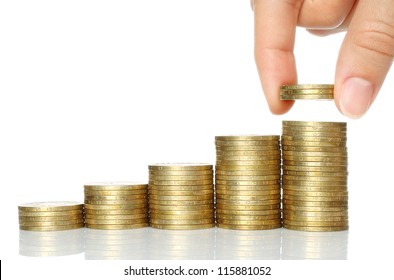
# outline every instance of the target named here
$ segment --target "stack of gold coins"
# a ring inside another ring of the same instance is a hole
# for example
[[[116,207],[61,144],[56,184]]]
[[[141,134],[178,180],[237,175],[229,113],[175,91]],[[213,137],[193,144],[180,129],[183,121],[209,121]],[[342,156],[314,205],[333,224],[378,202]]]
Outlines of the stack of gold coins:
[[[306,231],[336,231],[348,229],[348,202],[347,179],[348,174],[347,167],[346,123],[338,122],[315,122],[283,121],[282,149],[283,157],[283,175],[282,179],[283,195],[283,223],[285,228]]]
[[[149,226],[148,203],[148,185],[143,183],[121,182],[111,182],[107,183],[93,183],[84,185],[85,205],[85,223],[88,228],[113,230],[124,229],[131,229]]]
[[[281,227],[280,194],[280,178],[281,174],[280,165],[281,158],[279,140],[279,136],[259,136],[251,135],[249,136],[218,136],[215,138],[216,150],[216,172],[215,176],[216,198],[216,215],[218,226],[222,228],[244,230],[272,229]]]
[[[330,84],[303,84],[299,85],[285,85],[281,86],[280,91],[280,99],[283,100],[332,100],[334,97],[334,85]]]
[[[84,227],[83,212],[83,205],[82,203],[67,201],[55,201],[53,202],[42,202],[28,203],[18,206],[19,218],[19,226],[21,230],[40,231],[47,231],[70,230]]]
[[[150,222],[152,227],[160,229],[186,230],[191,229],[201,229],[215,226],[214,215],[214,198],[213,175],[213,166],[208,164],[181,163],[179,164],[157,164],[149,165],[149,198]]]

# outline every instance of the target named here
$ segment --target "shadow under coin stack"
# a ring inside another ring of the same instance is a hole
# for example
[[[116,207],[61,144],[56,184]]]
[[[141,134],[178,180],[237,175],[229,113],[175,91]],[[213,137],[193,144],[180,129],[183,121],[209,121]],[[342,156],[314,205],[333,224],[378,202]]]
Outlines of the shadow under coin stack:
[[[283,190],[283,226],[288,229],[308,231],[339,231],[348,229],[348,202],[347,179],[348,173],[347,168],[346,123],[338,122],[315,122],[283,121],[282,136],[283,170],[282,184]]]
[[[216,215],[218,226],[222,228],[241,230],[253,230],[272,229],[281,227],[280,192],[280,179],[281,173],[280,164],[281,158],[279,142],[279,136],[215,136],[216,152],[216,172],[215,176],[216,200]]]
[[[109,230],[141,228],[149,226],[148,205],[148,185],[140,183],[116,182],[108,183],[94,183],[84,185],[85,205],[85,223],[88,228]]]
[[[19,226],[21,230],[38,231],[47,231],[70,230],[84,227],[83,212],[83,205],[82,203],[66,201],[55,201],[53,202],[44,202],[28,203],[18,206],[19,220]]]
[[[149,199],[150,219],[151,227],[161,229],[184,230],[209,228],[215,226],[214,211],[213,166],[208,164],[193,164],[184,163],[180,164],[157,164],[149,165]]]

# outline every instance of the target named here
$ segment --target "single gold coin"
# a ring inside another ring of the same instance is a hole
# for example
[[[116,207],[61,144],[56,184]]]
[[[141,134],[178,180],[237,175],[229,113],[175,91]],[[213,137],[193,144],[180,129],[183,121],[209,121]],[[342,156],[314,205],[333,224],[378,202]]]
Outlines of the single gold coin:
[[[215,143],[216,147],[222,147],[231,146],[229,147],[236,146],[234,147],[241,146],[257,146],[261,145],[270,146],[276,145],[279,143],[279,139],[277,140],[258,140],[238,141],[229,141],[215,140]]]
[[[172,170],[176,171],[189,170],[191,171],[196,170],[204,170],[211,169],[214,167],[210,164],[202,163],[160,163],[156,164],[150,164],[148,167],[149,170],[165,170],[167,171]]]
[[[283,227],[290,230],[308,231],[315,232],[326,232],[343,231],[347,230],[350,228],[346,225],[347,226],[296,226],[284,224]]]
[[[18,213],[19,217],[42,217],[47,218],[51,217],[70,216],[83,214],[83,208],[76,210],[55,211],[28,211],[18,210]]]
[[[278,179],[274,180],[243,180],[245,181],[237,180],[216,180],[216,185],[231,186],[258,186],[271,185],[280,184],[280,180]]]
[[[348,221],[343,221],[333,222],[335,221],[327,222],[314,222],[300,221],[284,220],[283,223],[284,225],[303,226],[310,226],[321,227],[325,226],[336,227],[344,227],[348,226]]]
[[[213,176],[213,174],[203,175],[183,176],[179,175],[169,176],[171,175],[153,175],[149,174],[149,180],[152,181],[197,181],[208,180],[212,180]]]
[[[196,205],[169,205],[151,204],[149,205],[150,211],[154,210],[161,211],[198,211],[209,210],[214,209],[214,204],[212,203],[208,204]]]
[[[329,202],[334,201],[347,201],[348,199],[348,195],[336,196],[308,196],[296,195],[292,195],[285,193],[282,195],[283,199],[286,199],[294,201],[325,201]]]
[[[170,186],[189,186],[206,185],[213,184],[213,178],[209,179],[203,180],[149,180],[149,185]]]
[[[148,208],[147,207],[145,208],[134,209],[116,210],[99,210],[89,209],[85,209],[85,215],[126,215],[143,214],[148,212]]]
[[[340,157],[317,156],[297,156],[283,155],[283,160],[286,161],[314,162],[333,162],[345,164],[348,162],[348,158],[346,156]]]
[[[220,207],[224,208],[234,206],[257,206],[270,205],[280,203],[280,199],[278,197],[277,199],[257,200],[259,201],[247,200],[228,200],[221,199],[217,201],[216,208],[220,208]]]
[[[213,196],[212,199],[194,200],[162,200],[150,199],[149,202],[149,207],[152,207],[152,205],[158,205],[177,206],[197,206],[213,204]]]
[[[213,190],[213,182],[212,184],[202,185],[185,185],[187,186],[178,185],[174,186],[170,185],[150,185],[149,187],[149,191],[153,191],[151,190],[158,191],[204,191]]]
[[[319,223],[324,222],[322,223],[337,222],[346,222],[348,221],[348,217],[347,215],[343,216],[320,217],[314,216],[305,216],[293,215],[286,212],[285,214],[284,212],[283,220],[290,224],[294,223],[303,222],[307,222],[307,223],[311,222],[315,223]]]
[[[283,179],[294,181],[300,181],[319,182],[339,182],[346,183],[347,181],[347,176],[325,176],[327,177],[319,176],[315,177],[309,176],[301,176],[283,174]]]
[[[279,219],[266,220],[250,221],[251,220],[243,221],[235,220],[223,219],[217,218],[217,222],[220,226],[220,224],[237,225],[272,225],[280,223],[281,222],[277,220]]]
[[[151,226],[153,228],[167,230],[190,230],[205,229],[215,227],[215,223],[211,223],[195,225],[180,225],[162,224],[158,224],[152,223]]]
[[[185,196],[187,195],[181,196],[183,195],[173,196],[170,195],[166,196],[162,195],[150,194],[149,199],[150,201],[154,200],[161,201],[186,201],[205,200],[210,200],[214,198],[213,193],[209,194],[201,195],[197,195]]]
[[[283,192],[284,195],[288,195],[306,197],[348,197],[348,191],[333,191],[335,192],[329,191],[319,191],[321,192],[315,191],[297,191],[284,189]]]
[[[286,217],[296,217],[311,217],[316,218],[337,217],[347,217],[348,215],[348,210],[334,211],[322,211],[318,212],[314,211],[298,210],[291,211],[292,210],[287,210],[283,212]]]
[[[19,211],[32,212],[38,212],[57,211],[61,211],[78,210],[83,208],[83,204],[78,202],[70,201],[48,201],[46,202],[39,202],[27,203],[19,205],[18,208]]]
[[[281,213],[281,209],[278,208],[281,206],[275,205],[274,204],[271,208],[273,209],[263,210],[231,210],[221,209],[217,209],[217,214],[224,215],[231,215],[250,216],[262,216],[279,214]],[[272,207],[276,207],[277,208],[274,208]]]
[[[96,220],[94,219],[101,220],[121,220],[126,219],[130,220],[135,219],[146,218],[148,215],[148,213],[140,213],[138,214],[120,215],[111,214],[109,215],[89,214],[85,214],[85,218],[87,219],[91,219]]]
[[[149,175],[156,176],[198,176],[202,175],[204,176],[213,174],[213,169],[207,169],[205,170],[149,170]]]
[[[216,160],[219,161],[231,161],[229,162],[236,161],[264,161],[269,160],[267,161],[273,160],[277,160],[281,158],[280,151],[279,153],[271,155],[262,155],[264,156],[259,155],[255,156],[247,155],[238,155],[234,156],[224,155],[216,155]]]
[[[327,167],[311,166],[307,166],[287,165],[283,165],[282,168],[285,171],[292,171],[311,172],[325,172],[329,173],[334,172],[344,172],[347,174],[348,174],[348,170],[347,166],[335,166]]]
[[[328,212],[344,212],[348,210],[348,207],[346,206],[328,206],[330,207],[324,206],[296,206],[285,204],[283,206],[283,210],[284,212],[289,211],[296,211],[315,212],[319,213]]]
[[[276,193],[278,194],[265,195],[257,196],[258,195],[252,196],[244,195],[246,196],[238,195],[229,195],[217,194],[216,199],[217,201],[222,200],[232,200],[251,201],[271,200],[274,199],[280,199],[280,192]]]
[[[344,142],[336,142],[332,141],[330,142],[326,141],[326,142],[313,141],[293,140],[283,139],[281,140],[282,146],[287,146],[285,145],[292,146],[311,147],[346,147],[346,141]]]
[[[226,153],[231,152],[245,152],[243,151],[250,152],[254,152],[252,151],[258,152],[271,151],[280,149],[280,147],[279,142],[277,143],[272,143],[269,145],[249,146],[219,146],[221,147],[216,146],[216,152],[222,152]]]
[[[246,185],[236,186],[232,186],[217,184],[216,187],[216,191],[221,191],[240,192],[253,191],[251,192],[257,191],[255,192],[265,191],[269,191],[280,190],[280,183],[276,183],[278,184],[266,185],[256,185],[250,186]]]
[[[139,224],[148,223],[148,217],[143,217],[145,218],[131,219],[121,219],[117,220],[113,219],[85,219],[85,223],[88,225],[95,224],[120,224],[124,225],[131,224]]]
[[[119,224],[115,225],[115,224],[110,225],[102,224],[90,224],[85,227],[92,229],[109,230],[116,230],[135,229],[140,228],[149,227],[149,223],[141,223],[139,224],[129,224],[125,225]]]
[[[290,180],[285,177],[281,180],[283,180],[283,186],[286,187],[287,185],[294,186],[302,186],[321,187],[346,187],[347,185],[346,181],[320,181],[294,180]]]
[[[216,171],[259,171],[272,170],[280,168],[280,164],[276,162],[275,164],[268,164],[263,166],[261,165],[230,165],[226,164],[222,165],[216,165]]]
[[[325,186],[321,187],[307,186],[297,186],[287,185],[283,185],[283,191],[284,193],[288,193],[290,194],[292,192],[296,193],[313,192],[337,192],[341,193],[343,192],[347,192],[347,187],[345,186]]]
[[[147,194],[147,188],[144,189],[128,190],[123,191],[119,190],[95,190],[84,190],[85,197],[86,196],[111,196],[109,197],[116,196],[125,196],[142,195]]]
[[[276,175],[281,174],[281,170],[280,170],[279,166],[276,168],[271,170],[267,170],[249,171],[228,171],[216,170],[216,176],[261,176]]]
[[[299,126],[306,127],[304,126],[317,127],[337,127],[346,128],[347,124],[346,122],[322,122],[304,121],[282,121],[283,126],[284,125],[291,126]]]
[[[82,222],[81,224],[77,224],[64,226],[23,226],[21,225],[19,226],[20,230],[33,231],[55,231],[70,230],[84,227],[84,225]]]
[[[249,175],[239,176],[223,175],[217,174],[216,177],[216,181],[220,180],[229,181],[250,181],[248,180],[255,181],[262,181],[279,180],[281,176],[279,175],[273,175],[257,176],[253,176]]]
[[[32,216],[19,216],[19,221],[26,222],[45,222],[64,221],[75,220],[79,219],[83,219],[83,213],[78,213],[80,214],[70,215],[50,216],[36,216],[38,217]]]
[[[216,206],[217,211],[222,210],[228,210],[247,211],[261,211],[271,209],[274,207],[280,207],[280,200],[273,200],[275,201],[271,201],[271,203],[267,203],[262,205],[258,205],[238,204],[232,204],[218,203]]]
[[[186,215],[166,215],[158,214],[154,213],[156,214],[151,214],[150,219],[157,220],[165,220],[172,223],[176,223],[176,221],[189,221],[191,220],[198,221],[210,219],[210,221],[214,221],[214,215],[212,214],[207,214],[201,215],[203,214],[193,215],[188,214]]]
[[[120,191],[131,190],[144,189],[148,188],[146,183],[136,182],[98,182],[96,183],[88,183],[84,185],[84,189],[87,190],[98,190],[102,191],[107,190],[122,190]]]
[[[214,210],[212,207],[211,209],[205,210],[163,210],[151,209],[150,212],[152,216],[152,214],[157,215],[169,215],[180,216],[184,216],[191,215],[189,216],[204,215],[212,215],[214,214]]]
[[[148,207],[148,202],[144,202],[144,203],[135,204],[137,203],[120,204],[100,204],[96,205],[90,204],[85,204],[85,209],[100,210],[113,210],[140,209],[144,209]]]
[[[280,136],[278,135],[227,135],[223,136],[215,136],[215,141],[279,141]]]
[[[141,198],[143,199],[127,200],[99,200],[85,199],[84,202],[86,206],[87,204],[94,205],[125,205],[132,204],[136,206],[136,205],[140,206],[136,208],[142,208],[144,204],[148,203],[147,202],[147,198]]]
[[[152,224],[171,225],[196,225],[207,224],[211,224],[215,222],[213,217],[206,219],[201,219],[191,220],[193,219],[185,220],[177,220],[161,219],[157,219],[151,218],[151,222]]]
[[[245,196],[247,197],[260,196],[275,195],[280,194],[280,190],[281,189],[277,188],[273,190],[269,190],[251,191],[231,191],[219,189],[216,190],[216,194],[218,195],[237,196]]]
[[[338,206],[344,207],[348,207],[348,202],[347,200],[341,201],[308,201],[302,200],[304,201],[296,200],[292,200],[285,198],[283,201],[284,208],[289,205],[295,206],[312,207],[328,207],[326,208],[333,207],[340,207]]]
[[[150,195],[165,196],[196,196],[209,195],[213,195],[214,193],[213,187],[212,189],[206,190],[201,190],[183,191],[179,191],[155,190],[150,190]]]
[[[299,136],[318,137],[332,137],[339,138],[348,136],[346,131],[307,131],[293,130],[286,127],[283,127],[282,130],[282,135],[295,136]]]
[[[216,150],[216,156],[220,156],[225,158],[228,157],[241,156],[243,157],[248,156],[252,156],[256,157],[265,156],[280,155],[280,148],[279,146],[274,149],[268,150],[246,151],[236,151]]]
[[[280,98],[282,100],[333,100],[334,98],[333,94],[298,94],[290,93],[292,94],[281,93]]]
[[[334,146],[323,147],[303,146],[297,146],[283,145],[282,148],[283,151],[305,152],[332,152],[334,153],[347,152],[347,148],[346,146],[340,147],[332,147]]]
[[[245,221],[263,221],[276,220],[281,219],[281,215],[279,212],[278,214],[264,215],[232,215],[218,214],[217,217],[218,220],[227,220],[244,222]]]
[[[219,228],[237,230],[268,230],[272,229],[281,228],[282,227],[281,223],[276,223],[278,224],[268,225],[242,225],[224,224],[218,224],[218,226]]]
[[[308,157],[341,157],[339,158],[347,157],[347,152],[308,152],[290,151],[282,151],[282,154],[285,156],[289,156]]]
[[[131,201],[142,200],[147,198],[148,197],[148,193],[139,195],[117,196],[91,196],[85,195],[85,200],[104,201],[123,201],[123,203],[128,203]]]
[[[69,220],[41,221],[33,221],[19,220],[19,225],[24,226],[36,226],[40,227],[45,226],[64,226],[71,225],[80,224],[84,222],[82,217],[78,217],[80,218],[74,220],[70,219]]]
[[[216,160],[216,165],[229,165],[234,166],[255,165],[260,166],[260,165],[264,166],[269,165],[278,165],[281,163],[280,159],[275,159],[271,160],[235,160],[231,161],[221,160]]]

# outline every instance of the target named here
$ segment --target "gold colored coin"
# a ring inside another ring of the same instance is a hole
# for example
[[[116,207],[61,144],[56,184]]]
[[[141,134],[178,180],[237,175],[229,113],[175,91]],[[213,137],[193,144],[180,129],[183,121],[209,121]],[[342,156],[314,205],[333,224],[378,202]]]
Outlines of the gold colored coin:
[[[148,167],[149,170],[160,170],[171,171],[169,170],[179,171],[188,170],[193,171],[193,170],[197,171],[202,170],[212,169],[214,167],[210,164],[200,163],[159,163],[157,164],[150,164]]]
[[[112,214],[108,215],[90,214],[86,214],[85,217],[86,219],[99,220],[121,220],[126,219],[131,220],[135,219],[146,218],[148,213],[141,213],[137,214],[121,215],[116,215]]]
[[[280,203],[280,199],[279,198],[277,199],[272,199],[255,201],[249,200],[224,200],[222,199],[217,201],[216,208],[221,208],[221,206],[224,210],[226,207],[237,206],[257,206],[270,205]],[[258,209],[253,209],[256,210]]]
[[[197,206],[213,204],[213,196],[212,199],[196,200],[162,200],[150,199],[149,202],[150,207],[152,207],[152,205],[158,205],[177,206]]]
[[[289,151],[284,151],[282,152],[284,156],[289,156],[308,157],[338,157],[340,158],[347,157],[347,152],[307,152]]]
[[[315,177],[309,176],[296,176],[284,174],[283,177],[284,180],[299,181],[319,182],[339,182],[346,183],[347,181],[347,176],[329,176],[324,177],[322,176]]]
[[[222,165],[216,165],[216,171],[257,171],[272,170],[280,168],[280,164],[276,162],[275,164],[268,164],[264,166],[258,165],[230,165],[226,164]]]
[[[18,208],[19,211],[32,212],[38,212],[57,211],[61,211],[78,210],[83,208],[83,204],[78,202],[68,201],[49,201],[47,202],[39,202],[27,203],[19,205]]]
[[[148,197],[148,193],[140,195],[119,196],[89,196],[85,195],[85,200],[100,201],[117,201],[125,203],[129,203],[131,201],[137,201],[145,199]]]
[[[216,207],[217,211],[222,210],[228,210],[247,211],[262,211],[271,209],[274,207],[280,207],[280,200],[275,200],[268,204],[258,205],[254,205],[230,204],[218,203]]]
[[[296,206],[285,204],[283,206],[283,210],[284,212],[289,211],[300,211],[311,212],[311,213],[315,212],[319,213],[328,212],[343,212],[348,210],[348,207],[346,206],[329,206],[331,207],[323,206]]]
[[[143,209],[147,208],[148,204],[148,202],[143,202],[145,203],[135,204],[137,203],[119,204],[98,204],[100,205],[85,204],[85,209],[100,210],[114,210],[139,209]]]
[[[341,147],[346,147],[346,142],[331,142],[307,141],[302,141],[282,139],[281,142],[284,147],[285,145],[292,146],[311,147],[332,147],[339,148],[337,147],[343,148]]]
[[[208,180],[212,180],[213,176],[213,174],[204,175],[188,176],[183,176],[177,175],[173,176],[167,175],[162,176],[158,175],[151,175],[150,173],[149,178],[149,180],[152,181],[197,181]]]
[[[283,223],[284,225],[303,226],[310,226],[321,227],[325,226],[336,227],[344,227],[348,226],[348,221],[341,221],[333,222],[335,221],[327,222],[314,222],[298,221],[284,220]]]
[[[284,211],[284,215],[290,217],[312,217],[316,218],[335,217],[347,217],[348,215],[348,210],[346,209],[347,210],[337,211],[328,211],[320,212],[295,210],[294,211],[288,210]]]
[[[84,222],[82,217],[78,217],[78,219],[72,220],[66,220],[46,221],[33,221],[19,220],[19,225],[24,226],[36,226],[40,227],[45,226],[64,226],[71,225],[80,224]]]
[[[218,218],[217,221],[218,224],[237,225],[275,225],[279,223],[281,222],[276,219],[268,220],[250,221],[242,221],[236,220],[222,219]]]
[[[273,209],[263,210],[231,210],[221,209],[217,209],[217,214],[224,215],[238,215],[243,216],[247,215],[254,216],[259,216],[272,215],[279,214],[281,213],[281,209],[278,208],[281,206],[277,205],[273,205],[271,208]]]
[[[231,191],[219,189],[216,190],[216,194],[219,195],[241,196],[251,197],[256,196],[260,196],[273,195],[280,194],[280,190],[281,189],[277,188],[273,190],[249,191]]]
[[[214,214],[214,210],[212,207],[211,209],[205,210],[190,210],[192,211],[186,210],[161,210],[151,209],[150,211],[151,215],[167,215],[184,216],[191,215],[189,216],[204,215],[212,215]]]
[[[283,199],[286,199],[294,201],[321,201],[321,202],[325,201],[329,202],[330,201],[347,201],[348,199],[348,195],[338,196],[308,196],[296,195],[292,195],[285,193],[283,195]]]
[[[281,93],[280,98],[280,100],[333,100],[334,98],[333,94],[300,94],[290,93],[292,94]]]
[[[225,153],[232,152],[254,152],[252,151],[258,152],[271,151],[280,149],[280,147],[279,143],[273,143],[268,145],[250,146],[219,146],[221,147],[216,146],[216,152],[221,152]]]
[[[286,212],[285,214],[284,212],[283,220],[290,224],[302,222],[310,223],[319,223],[340,222],[346,222],[348,221],[348,217],[347,215],[343,216],[320,217],[314,216],[303,216],[293,215]]]
[[[209,179],[203,180],[150,180],[149,183],[150,187],[151,185],[170,186],[189,186],[206,185],[213,184],[213,178]]]
[[[150,185],[149,187],[149,191],[195,191],[206,191],[213,190],[213,182],[212,184],[202,185],[191,185],[183,186],[175,185],[177,186],[167,185]]]
[[[260,146],[258,145],[266,146],[270,146],[277,145],[279,142],[279,140],[260,140],[240,141],[227,141],[215,140],[215,143],[216,147],[224,147],[231,146],[229,147],[248,146]]]
[[[296,206],[311,207],[328,207],[326,208],[333,207],[348,207],[348,202],[347,200],[341,201],[308,201],[302,200],[304,201],[296,200],[292,200],[285,198],[287,199],[283,199],[283,203],[284,207],[288,205]]]
[[[55,231],[70,230],[84,227],[84,226],[83,222],[82,224],[78,224],[63,226],[23,226],[21,225],[19,226],[20,230],[33,231]]]
[[[185,196],[179,195],[180,196],[175,196],[167,195],[169,196],[160,195],[150,194],[149,199],[150,201],[154,200],[161,201],[186,201],[205,200],[210,200],[214,198],[213,193],[210,194],[200,195]]]
[[[343,231],[347,230],[350,228],[346,225],[347,226],[301,226],[285,225],[284,223],[283,227],[287,229],[294,230],[304,231],[319,232],[326,232]]]
[[[259,181],[247,180],[243,181],[237,180],[216,180],[216,185],[231,186],[258,186],[271,185],[280,184],[280,180],[278,179],[276,180],[257,180]]]
[[[268,225],[236,225],[222,224],[218,224],[218,226],[219,228],[237,230],[268,230],[272,229],[281,228],[282,227],[281,223],[276,223],[278,224]]]
[[[216,165],[229,165],[233,166],[256,165],[258,166],[263,165],[263,166],[270,165],[278,165],[281,163],[280,159],[276,159],[276,160],[239,160],[240,161],[235,160],[231,161],[221,160],[216,160]]]
[[[347,152],[347,148],[346,146],[340,147],[335,147],[331,146],[325,147],[302,146],[297,146],[283,145],[282,148],[283,151],[305,152],[329,152],[338,153],[342,152],[343,153]]]
[[[84,190],[84,194],[87,196],[111,196],[109,197],[116,196],[125,196],[142,195],[147,194],[147,187],[146,189],[128,190],[123,191],[119,190]]]
[[[346,122],[322,122],[304,121],[282,121],[282,124],[288,126],[299,126],[303,127],[307,126],[312,127],[335,127],[346,128],[347,124]]]
[[[149,175],[156,176],[199,176],[203,175],[204,176],[213,174],[213,169],[208,169],[206,170],[149,170]]]
[[[209,219],[210,221],[214,221],[214,217],[213,213],[211,214],[202,214],[192,215],[188,214],[178,215],[168,215],[158,214],[154,213],[156,214],[151,214],[150,219],[153,220],[165,220],[174,223],[177,221],[187,221],[194,220],[198,221],[205,220]]]
[[[216,158],[217,161],[229,161],[230,163],[233,161],[266,161],[277,160],[281,158],[280,151],[278,154],[272,155],[259,156],[241,155],[232,156],[226,155],[217,155]]]
[[[287,195],[297,196],[306,197],[311,197],[309,196],[316,197],[348,197],[348,192],[346,191],[334,191],[336,192],[328,191],[319,191],[321,192],[315,191],[297,191],[287,190],[283,190],[283,193]]]
[[[150,190],[150,195],[165,196],[196,196],[209,195],[213,195],[214,193],[214,191],[212,187],[211,189],[207,190],[200,190],[184,191],[180,191],[154,190]]]
[[[50,216],[36,216],[38,217],[32,216],[19,216],[19,221],[26,222],[47,222],[62,221],[66,221],[79,219],[83,219],[83,213],[78,213],[80,214],[70,215]]]
[[[241,157],[248,156],[252,156],[256,157],[263,156],[280,155],[280,150],[279,146],[274,149],[268,150],[246,151],[231,151],[216,150],[216,156],[226,157],[239,156],[243,156]]]
[[[241,221],[263,221],[276,220],[281,219],[281,215],[279,212],[278,214],[264,215],[230,215],[218,214],[217,217],[218,220],[222,220]]]
[[[283,155],[283,160],[286,161],[314,162],[329,162],[333,163],[333,162],[345,164],[349,161],[348,160],[347,156],[339,157],[340,156],[335,157],[321,156],[297,156]]]
[[[101,225],[107,224],[108,225],[113,225],[117,224],[121,225],[136,224],[141,224],[148,223],[148,217],[144,218],[134,219],[131,220],[127,219],[121,219],[117,220],[113,219],[85,219],[85,223],[88,225],[96,224]]]
[[[101,210],[85,209],[85,215],[128,215],[140,214],[147,213],[148,211],[147,207],[145,208],[134,209],[116,210]]]
[[[85,204],[96,205],[127,205],[132,204],[136,206],[140,206],[136,208],[142,208],[147,202],[147,198],[142,198],[144,199],[134,200],[96,200],[86,199],[84,200]]]
[[[262,176],[275,175],[279,175],[282,173],[278,165],[276,168],[271,170],[251,171],[225,171],[217,170],[216,173],[216,177],[219,176]]]
[[[305,186],[299,186],[285,185],[282,187],[284,193],[288,193],[295,192],[295,193],[302,192],[300,193],[307,192],[347,192],[347,187],[345,186],[325,186],[321,187]]]
[[[278,135],[229,135],[225,136],[215,136],[215,141],[279,141],[280,136]]]
[[[102,191],[107,190],[122,190],[120,191],[131,190],[144,189],[148,188],[146,183],[126,182],[100,182],[98,183],[93,183],[85,184],[84,187],[85,190],[98,190]]]
[[[215,227],[215,223],[210,223],[198,225],[178,225],[160,224],[156,224],[152,223],[151,226],[153,228],[161,229],[166,230],[190,230],[205,229]]]
[[[167,225],[194,225],[209,224],[213,224],[214,222],[214,217],[206,219],[188,220],[177,220],[159,219],[152,219],[151,217],[151,222],[152,224]]]
[[[329,167],[309,166],[305,166],[287,165],[283,165],[282,168],[285,171],[292,171],[311,172],[328,172],[326,173],[335,172],[346,172],[346,174],[348,174],[348,170],[347,166],[333,166]]]
[[[217,184],[216,187],[216,191],[225,192],[225,191],[234,192],[250,192],[248,191],[254,192],[269,191],[280,190],[280,185],[278,182],[277,184],[267,185],[259,185],[249,186],[245,185],[239,186],[230,186]]]
[[[279,180],[281,176],[279,175],[275,175],[255,176],[248,175],[242,176],[237,176],[223,175],[217,174],[216,177],[216,181],[220,180],[227,181],[250,181],[262,181]]]
[[[223,200],[232,200],[251,201],[272,200],[273,199],[280,199],[280,192],[276,193],[278,194],[267,195],[255,196],[251,196],[233,195],[229,195],[217,194],[216,199],[218,200],[216,201]]]
[[[57,216],[55,217],[65,216],[69,216],[83,214],[83,208],[76,210],[55,211],[28,211],[18,210],[18,213],[19,217],[52,217]]]
[[[290,180],[285,177],[283,177],[283,186],[288,186],[286,185],[293,186],[308,186],[315,187],[313,186],[320,187],[335,187],[333,186],[340,187],[346,187],[347,185],[346,181],[317,181],[297,180]]]
[[[117,225],[111,224],[113,225],[97,224],[91,224],[87,225],[87,228],[93,229],[108,230],[118,230],[131,229],[135,229],[140,228],[149,227],[149,223],[141,223],[139,224],[133,224],[123,225],[119,224]]]
[[[155,210],[160,211],[202,211],[214,209],[214,204],[212,203],[208,204],[196,205],[166,205],[154,204],[150,204],[149,207],[151,211]]]
[[[299,136],[318,137],[332,137],[339,138],[348,136],[346,131],[306,131],[294,130],[283,127],[282,130],[282,135],[295,136]]]

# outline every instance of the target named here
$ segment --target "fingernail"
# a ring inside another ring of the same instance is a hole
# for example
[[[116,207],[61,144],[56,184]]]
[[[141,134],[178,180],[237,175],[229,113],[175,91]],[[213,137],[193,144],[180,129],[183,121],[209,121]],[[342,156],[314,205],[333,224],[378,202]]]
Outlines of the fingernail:
[[[372,100],[373,94],[373,85],[369,81],[359,78],[348,78],[345,82],[343,86],[340,98],[340,108],[343,114],[351,118],[355,119],[359,118],[365,114],[369,108]]]

